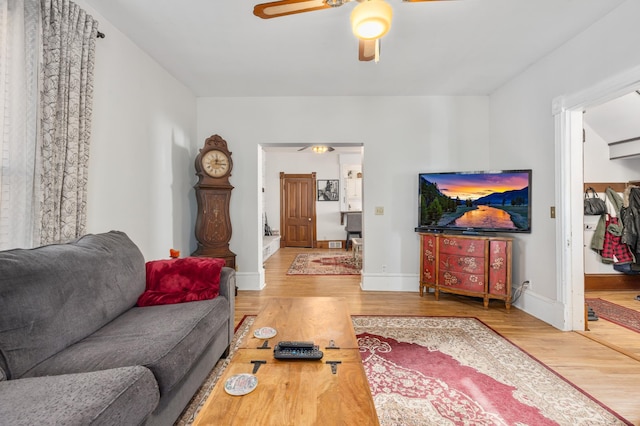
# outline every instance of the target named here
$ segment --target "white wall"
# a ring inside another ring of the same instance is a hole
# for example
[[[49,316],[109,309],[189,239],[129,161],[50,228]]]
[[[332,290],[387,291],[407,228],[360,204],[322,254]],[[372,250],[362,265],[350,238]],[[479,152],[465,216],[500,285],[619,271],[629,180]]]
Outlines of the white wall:
[[[552,114],[552,101],[557,97],[582,91],[610,77],[640,64],[640,33],[635,18],[640,15],[640,1],[629,0],[572,40],[536,63],[491,95],[490,120],[493,161],[499,166],[513,165],[518,162],[525,163],[533,169],[532,199],[533,215],[533,231],[531,235],[522,237],[518,247],[519,253],[514,264],[514,280],[518,283],[526,279],[532,281],[532,289],[524,294],[518,305],[523,309],[559,328],[563,328],[564,289],[560,287],[557,272],[560,267],[556,243],[556,221],[550,217],[550,206],[560,207],[560,202],[557,198],[555,131],[554,118]],[[582,220],[581,211],[574,220]]]
[[[198,99],[198,141],[217,133],[226,139],[233,154],[234,170],[230,181],[235,188],[230,199],[233,233],[231,248],[237,255],[239,289],[258,289],[261,285],[261,265],[258,258],[261,247],[261,190],[262,162],[260,144],[278,143],[309,144],[320,141],[324,143],[362,143],[364,147],[363,175],[364,181],[363,229],[365,234],[363,289],[418,291],[419,245],[414,229],[417,224],[417,174],[422,171],[475,170],[490,166],[488,97],[341,97],[207,98]],[[384,207],[385,215],[374,215],[374,206]]]
[[[609,148],[607,142],[589,126],[588,117],[588,112],[585,116],[584,126],[585,132],[584,155],[584,182],[623,182],[636,181],[640,180],[640,157],[636,157],[624,159],[609,160]],[[612,125],[615,125],[615,120],[612,120]]]
[[[193,228],[195,199],[192,186],[196,182],[193,161],[197,152],[194,138],[196,125],[196,100],[194,95],[107,21],[82,1],[76,2],[100,22],[99,30],[106,34],[106,39],[97,39],[92,136],[90,158],[88,213],[88,232],[95,233],[117,230],[125,231],[139,247],[147,260],[167,258],[170,248],[180,249],[183,254],[189,254],[195,240]]]

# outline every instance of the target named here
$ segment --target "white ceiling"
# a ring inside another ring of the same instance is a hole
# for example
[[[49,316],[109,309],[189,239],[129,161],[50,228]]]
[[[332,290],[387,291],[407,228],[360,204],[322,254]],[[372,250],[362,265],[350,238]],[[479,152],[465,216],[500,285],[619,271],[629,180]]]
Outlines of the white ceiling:
[[[603,104],[589,108],[584,115],[585,122],[608,143],[614,143],[636,138],[640,137],[640,91],[635,91],[623,96],[612,100]]]
[[[588,109],[583,116],[584,122],[604,140],[609,146],[609,159],[640,157],[640,89],[605,103]]]
[[[357,57],[357,39],[351,34],[349,18],[354,2],[335,8],[264,20],[252,15],[255,0],[84,0],[91,6],[200,97],[217,96],[330,96],[353,95],[487,95],[529,66],[591,25],[626,0],[461,0],[434,2],[405,3],[400,0],[388,0],[394,11],[392,29],[382,40],[380,63],[358,62]]]

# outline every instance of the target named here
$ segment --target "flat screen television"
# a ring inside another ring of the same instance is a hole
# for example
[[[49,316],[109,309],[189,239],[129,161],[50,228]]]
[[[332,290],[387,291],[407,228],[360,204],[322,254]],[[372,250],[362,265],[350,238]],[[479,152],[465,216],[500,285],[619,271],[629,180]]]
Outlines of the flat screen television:
[[[500,171],[421,173],[419,173],[419,224],[415,231],[446,232],[455,232],[472,234],[493,232],[512,233],[531,233],[531,188],[532,170],[504,170]]]

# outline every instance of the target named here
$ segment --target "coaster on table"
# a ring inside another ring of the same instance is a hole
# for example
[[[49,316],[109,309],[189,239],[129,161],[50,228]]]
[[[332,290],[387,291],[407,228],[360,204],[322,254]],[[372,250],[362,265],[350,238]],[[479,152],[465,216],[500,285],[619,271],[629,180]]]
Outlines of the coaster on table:
[[[269,339],[273,337],[277,334],[277,332],[274,328],[270,327],[263,327],[256,329],[254,332],[254,337],[261,339]]]
[[[257,386],[258,380],[256,376],[252,374],[245,373],[232,376],[226,380],[224,388],[227,393],[231,395],[238,396],[246,395],[254,390]]]

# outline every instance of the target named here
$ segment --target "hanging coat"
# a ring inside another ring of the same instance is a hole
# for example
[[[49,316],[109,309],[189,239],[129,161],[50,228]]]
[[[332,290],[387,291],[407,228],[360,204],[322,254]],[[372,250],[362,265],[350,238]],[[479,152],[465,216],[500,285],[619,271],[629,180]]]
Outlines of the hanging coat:
[[[624,264],[633,263],[634,259],[628,246],[621,242],[621,234],[618,219],[619,218],[608,215],[606,222],[606,231],[604,235],[603,250],[599,253],[601,254],[603,263],[609,263]]]
[[[621,217],[623,225],[622,242],[628,245],[631,250],[635,255],[636,259],[640,259],[640,239],[639,235],[640,229],[640,187],[630,186],[625,192],[625,199],[628,198],[628,206],[625,206],[621,211]]]

